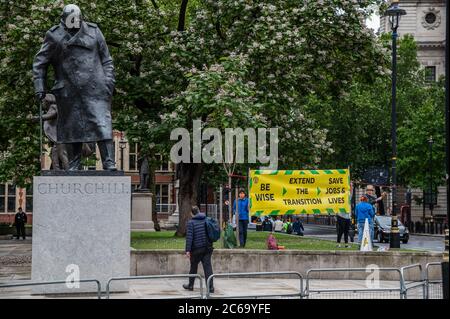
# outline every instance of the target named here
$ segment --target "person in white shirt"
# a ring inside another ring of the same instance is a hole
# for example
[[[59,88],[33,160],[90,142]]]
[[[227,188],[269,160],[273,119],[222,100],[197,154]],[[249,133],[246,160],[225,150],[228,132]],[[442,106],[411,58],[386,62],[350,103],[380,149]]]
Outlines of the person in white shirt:
[[[274,231],[277,232],[281,232],[283,227],[283,222],[281,221],[279,216],[277,216],[277,218],[274,224]]]

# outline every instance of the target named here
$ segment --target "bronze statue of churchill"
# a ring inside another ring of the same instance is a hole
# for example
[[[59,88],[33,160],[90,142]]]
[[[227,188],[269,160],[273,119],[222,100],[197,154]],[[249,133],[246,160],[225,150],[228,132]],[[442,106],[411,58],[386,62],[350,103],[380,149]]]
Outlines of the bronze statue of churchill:
[[[46,85],[47,71],[49,64],[54,68],[55,82],[50,92],[55,95],[58,107],[57,128],[57,143],[70,143],[74,152],[69,164],[69,170],[78,170],[80,166],[83,142],[96,142],[99,148],[104,170],[116,170],[112,137],[111,102],[115,84],[114,67],[104,36],[96,24],[83,21],[81,11],[76,5],[66,5],[63,10],[60,24],[52,27],[46,34],[40,51],[36,54],[33,65],[34,86],[37,97],[42,100],[47,92]]]

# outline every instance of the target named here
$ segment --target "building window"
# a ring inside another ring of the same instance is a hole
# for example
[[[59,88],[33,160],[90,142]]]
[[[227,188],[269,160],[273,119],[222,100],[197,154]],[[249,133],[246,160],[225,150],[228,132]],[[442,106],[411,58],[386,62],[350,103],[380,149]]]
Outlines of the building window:
[[[26,200],[25,211],[28,212],[32,212],[33,210],[33,189],[31,184],[28,184],[26,188]]]
[[[84,163],[83,164],[87,170],[96,170],[97,162],[97,158],[95,153],[94,153],[88,157],[83,159]]]
[[[428,24],[432,24],[436,22],[436,15],[434,13],[430,12],[425,15],[425,20]]]
[[[156,200],[157,212],[168,212],[169,210],[169,184],[157,184],[156,187]]]
[[[10,212],[15,212],[16,210],[16,190],[15,185],[9,184],[8,183],[7,190],[8,191],[7,198],[7,211]]]
[[[165,172],[169,171],[170,165],[169,166],[169,161],[165,160],[163,156],[158,154],[156,157],[159,163],[158,171],[162,171]]]
[[[0,184],[0,213],[4,213],[6,210],[6,188],[5,184]]]
[[[422,25],[425,29],[430,30],[436,29],[440,24],[441,22],[441,16],[440,11],[435,9],[431,7],[423,12],[422,19]]]
[[[435,82],[436,80],[436,66],[426,66],[425,69],[425,81],[428,82]]]
[[[138,144],[136,143],[129,143],[129,169],[130,171],[134,171],[138,170]]]

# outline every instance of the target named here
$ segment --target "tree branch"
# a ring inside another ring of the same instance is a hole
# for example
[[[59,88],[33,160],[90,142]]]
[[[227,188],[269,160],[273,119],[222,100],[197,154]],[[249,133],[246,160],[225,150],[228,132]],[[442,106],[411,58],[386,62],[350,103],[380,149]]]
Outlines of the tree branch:
[[[223,41],[227,40],[226,39],[222,32],[219,17],[215,24],[215,28],[217,33],[221,39]]]
[[[190,0],[182,0],[182,2],[180,8],[178,24],[178,31],[184,31],[185,29],[185,24],[186,14],[188,2]]]

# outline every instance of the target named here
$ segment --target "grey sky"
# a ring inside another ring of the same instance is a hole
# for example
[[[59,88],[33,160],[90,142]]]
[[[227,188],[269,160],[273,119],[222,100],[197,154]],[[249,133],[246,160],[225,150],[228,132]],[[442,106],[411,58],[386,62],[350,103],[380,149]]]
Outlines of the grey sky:
[[[378,14],[374,13],[370,18],[366,20],[366,22],[367,26],[375,31],[375,32],[379,30],[378,29],[380,25],[380,18]]]

